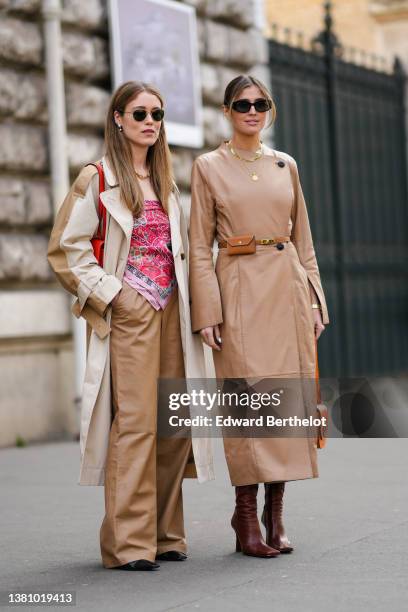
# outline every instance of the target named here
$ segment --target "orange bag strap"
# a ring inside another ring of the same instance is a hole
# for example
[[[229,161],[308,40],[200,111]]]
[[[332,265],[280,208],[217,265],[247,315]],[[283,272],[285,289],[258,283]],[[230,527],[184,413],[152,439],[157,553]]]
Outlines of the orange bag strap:
[[[317,403],[320,404],[321,402],[321,393],[319,381],[319,376],[318,357],[317,340],[315,335],[315,373],[316,387]]]
[[[317,404],[322,406],[318,410],[320,417],[324,417],[328,420],[328,412],[326,407],[321,404],[321,393],[319,381],[318,353],[317,348],[317,340],[315,336],[315,349],[316,359],[315,376],[316,386]],[[318,428],[316,446],[319,450],[326,446],[326,439],[325,432],[327,426],[323,427],[321,424]]]

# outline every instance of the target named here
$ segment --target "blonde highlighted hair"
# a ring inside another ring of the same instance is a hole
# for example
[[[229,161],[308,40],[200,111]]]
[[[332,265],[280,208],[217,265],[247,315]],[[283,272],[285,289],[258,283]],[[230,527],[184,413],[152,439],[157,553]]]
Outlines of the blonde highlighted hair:
[[[140,93],[145,91],[156,96],[160,102],[162,109],[164,105],[163,99],[158,89],[147,83],[139,81],[129,81],[124,83],[113,93],[107,115],[105,127],[105,153],[118,182],[121,200],[132,212],[134,216],[138,216],[143,209],[143,194],[137,178],[133,163],[130,144],[123,132],[118,129],[113,114],[117,110],[122,116],[128,103],[136,98]],[[149,147],[147,155],[147,162],[151,183],[164,208],[168,211],[168,201],[170,194],[174,187],[171,157],[165,130],[164,122],[162,121],[158,138],[154,145]]]

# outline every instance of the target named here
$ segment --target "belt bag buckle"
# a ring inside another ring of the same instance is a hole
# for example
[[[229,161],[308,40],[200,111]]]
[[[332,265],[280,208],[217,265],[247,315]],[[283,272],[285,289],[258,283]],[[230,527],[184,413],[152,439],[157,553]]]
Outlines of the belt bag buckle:
[[[227,253],[230,255],[238,255],[256,253],[256,248],[255,235],[251,235],[246,235],[234,236],[227,239]]]

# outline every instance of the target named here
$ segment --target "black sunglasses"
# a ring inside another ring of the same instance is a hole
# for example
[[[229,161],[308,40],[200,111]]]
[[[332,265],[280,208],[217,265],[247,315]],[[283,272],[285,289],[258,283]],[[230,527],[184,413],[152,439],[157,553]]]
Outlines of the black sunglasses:
[[[262,113],[266,112],[271,109],[272,106],[270,100],[263,98],[259,98],[252,103],[249,99],[242,99],[232,102],[232,109],[240,113],[248,113],[253,105],[256,111]]]
[[[140,122],[144,120],[147,116],[149,114],[146,110],[142,109],[137,109],[131,112],[124,112],[121,114],[131,114],[134,120]],[[151,116],[154,121],[161,121],[164,116],[164,109],[158,108],[151,111]]]

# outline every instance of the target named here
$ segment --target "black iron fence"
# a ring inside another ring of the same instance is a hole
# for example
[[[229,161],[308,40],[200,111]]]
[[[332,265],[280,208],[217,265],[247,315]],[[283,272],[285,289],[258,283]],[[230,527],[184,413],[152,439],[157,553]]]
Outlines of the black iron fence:
[[[319,341],[319,364],[322,376],[359,376],[408,373],[408,202],[404,97],[405,76],[397,59],[392,72],[368,68],[342,59],[342,47],[332,31],[330,3],[326,3],[325,29],[313,42],[313,49],[309,51],[273,40],[269,42],[272,88],[278,111],[275,127],[275,147],[291,154],[297,160],[308,209],[321,274],[329,309],[330,323]]]

